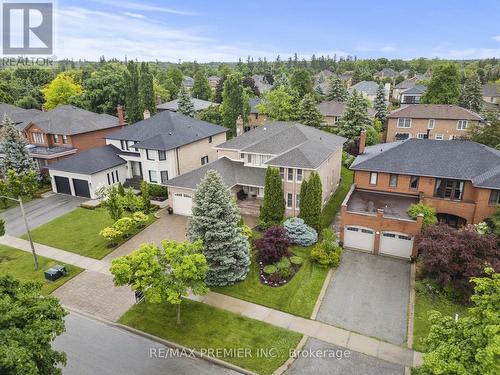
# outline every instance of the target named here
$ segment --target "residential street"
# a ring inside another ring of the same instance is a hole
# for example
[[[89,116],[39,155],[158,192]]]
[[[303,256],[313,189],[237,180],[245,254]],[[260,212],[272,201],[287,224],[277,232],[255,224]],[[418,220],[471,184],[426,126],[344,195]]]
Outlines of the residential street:
[[[189,375],[194,374],[206,375],[217,374],[238,374],[236,372],[220,367],[202,359],[184,358],[150,358],[150,348],[158,348],[163,346],[150,340],[119,329],[78,314],[72,313],[66,317],[66,332],[56,339],[54,346],[57,350],[65,351],[68,358],[67,365],[63,370],[63,374],[72,375],[90,374],[111,375],[125,375],[146,374],[150,375],[181,374]]]
[[[24,206],[30,228],[33,229],[71,211],[77,207],[87,199],[61,194],[55,194],[46,198],[39,198],[25,204]],[[20,207],[17,206],[0,214],[0,218],[4,219],[6,223],[6,233],[15,236],[20,236],[26,232],[25,225],[21,213]]]

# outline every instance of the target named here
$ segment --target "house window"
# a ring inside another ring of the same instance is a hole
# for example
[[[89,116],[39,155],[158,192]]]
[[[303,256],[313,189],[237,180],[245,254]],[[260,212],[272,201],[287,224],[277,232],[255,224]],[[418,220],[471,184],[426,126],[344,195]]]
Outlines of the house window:
[[[62,136],[63,144],[67,144],[68,143],[68,139],[66,135],[64,135]]]
[[[160,171],[161,183],[165,184],[168,180],[168,171]]]
[[[155,183],[157,183],[158,182],[157,177],[157,172],[153,170],[150,170],[148,171],[149,177],[150,182]]]
[[[458,120],[457,123],[457,130],[466,130],[468,126],[468,121],[466,120]]]
[[[489,201],[489,205],[499,205],[500,203],[500,190],[491,190]]]
[[[150,156],[150,152],[148,151],[151,151],[146,149],[146,156],[147,160],[154,160],[154,158]]]
[[[280,176],[283,181],[284,178],[285,168],[281,167],[279,168],[280,172]]]
[[[115,182],[115,177],[114,172],[111,172],[111,178],[113,185]]]
[[[201,158],[201,165],[204,165],[208,163],[208,156],[205,156]]]
[[[33,133],[33,137],[34,143],[44,143],[44,137],[43,133]]]
[[[160,161],[162,161],[166,160],[166,152],[163,150],[159,150],[158,153],[158,157]]]
[[[398,177],[399,176],[395,174],[391,174],[390,177],[389,182],[389,186],[392,187],[397,187]]]
[[[59,143],[59,136],[56,134],[54,134],[53,137],[53,142],[55,143]]]
[[[129,150],[128,141],[124,140],[122,140],[120,141],[121,147],[121,149],[124,150]]]
[[[241,160],[242,159],[244,159],[244,155],[242,152],[240,155]]]
[[[288,168],[287,179],[287,181],[293,181],[293,170],[292,168]]]
[[[411,138],[410,133],[396,133],[395,136],[395,140],[405,140],[409,138]]]
[[[213,140],[211,135],[210,137],[209,135],[208,139],[208,143],[212,143],[212,139]]]
[[[111,185],[110,175],[111,174],[107,173],[107,177],[108,185]]]
[[[462,198],[464,183],[463,181],[448,179],[436,179],[436,186],[434,196],[439,198],[457,200],[461,200]]]
[[[369,183],[372,185],[376,185],[377,183],[377,175],[379,175],[375,172],[371,172],[370,175],[370,179]]]
[[[287,208],[292,208],[293,202],[293,197],[292,193],[287,193]]]
[[[435,127],[435,119],[429,119],[428,122],[428,129],[434,129]]]
[[[119,182],[118,171],[117,169],[115,172],[116,180],[116,182]]]
[[[443,140],[444,138],[443,134],[436,134],[435,136],[435,140]]]
[[[296,194],[296,207],[297,209],[300,208],[300,194]]]
[[[251,154],[247,154],[247,163],[251,164],[252,162],[252,156]]]
[[[297,182],[301,182],[302,180],[302,169],[297,169],[296,176],[296,180]]]
[[[418,189],[419,181],[419,176],[411,176],[410,179],[410,189]]]
[[[420,139],[428,139],[428,137],[427,133],[418,133],[417,138]]]
[[[399,118],[398,120],[397,127],[400,128],[410,128],[411,126],[411,118]]]

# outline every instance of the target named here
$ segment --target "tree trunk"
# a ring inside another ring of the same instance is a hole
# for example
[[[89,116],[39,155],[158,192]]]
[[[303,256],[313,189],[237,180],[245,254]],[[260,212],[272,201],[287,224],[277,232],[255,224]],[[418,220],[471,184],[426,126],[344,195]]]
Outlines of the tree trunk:
[[[180,313],[180,309],[181,305],[179,304],[177,304],[177,315],[176,313],[177,317],[177,325],[180,325],[181,323]]]

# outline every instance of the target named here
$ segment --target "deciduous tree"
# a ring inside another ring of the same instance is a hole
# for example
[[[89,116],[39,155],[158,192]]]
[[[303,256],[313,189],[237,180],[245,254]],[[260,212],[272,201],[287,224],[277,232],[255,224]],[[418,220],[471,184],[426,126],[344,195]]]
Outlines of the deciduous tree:
[[[43,94],[45,102],[44,104],[45,108],[49,110],[54,108],[58,106],[58,105],[69,104],[71,103],[71,98],[81,94],[83,90],[80,84],[76,83],[73,76],[65,72],[64,72],[57,75],[55,79],[41,90]]]
[[[140,83],[139,72],[137,64],[132,60],[127,63],[127,69],[125,73],[125,80],[126,84],[125,95],[125,108],[128,119],[128,123],[131,124],[135,123],[143,119],[143,111],[141,108],[141,102],[139,92],[139,87]]]
[[[296,91],[299,98],[303,98],[307,94],[313,92],[313,85],[312,78],[310,74],[306,69],[302,68],[298,68],[293,70],[290,76],[289,83],[290,81],[290,86],[292,90]]]
[[[203,69],[199,69],[196,73],[194,77],[194,81],[192,91],[192,96],[199,99],[204,100],[209,100],[212,94],[212,90],[209,83],[205,72]]]
[[[140,67],[139,86],[139,96],[141,108],[140,108],[143,113],[147,109],[150,113],[152,115],[156,113],[156,103],[154,91],[153,76],[150,70],[148,63],[142,62]]]
[[[224,88],[222,94],[221,112],[224,126],[230,129],[230,136],[236,136],[236,121],[240,115],[243,119],[244,103],[244,92],[242,82],[242,77],[240,73],[234,72],[228,76],[224,83]]]
[[[262,102],[257,105],[257,109],[262,113],[265,113],[268,117],[278,121],[288,121],[294,118],[293,97],[285,86],[280,85],[275,89],[265,94]]]
[[[421,98],[421,103],[434,104],[459,104],[460,94],[460,77],[458,69],[455,63],[446,63],[433,67],[432,77],[428,85],[427,90]]]
[[[219,106],[215,105],[210,105],[209,107],[204,110],[200,111],[199,116],[200,120],[206,121],[215,124],[219,125],[222,124],[222,114],[221,114]]]

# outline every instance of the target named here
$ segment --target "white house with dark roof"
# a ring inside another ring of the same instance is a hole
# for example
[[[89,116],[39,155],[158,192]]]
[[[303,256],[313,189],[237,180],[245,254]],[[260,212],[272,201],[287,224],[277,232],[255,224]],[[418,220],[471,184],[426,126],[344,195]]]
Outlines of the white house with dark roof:
[[[275,122],[260,126],[215,147],[219,159],[198,169],[169,180],[166,184],[170,191],[169,202],[176,214],[191,215],[193,192],[207,171],[213,169],[220,173],[226,185],[238,199],[238,205],[242,214],[257,215],[264,194],[265,174],[268,166],[279,167],[283,183],[287,216],[297,215],[300,207],[300,187],[303,180],[308,178],[312,171],[318,172],[323,185],[323,201],[326,202],[338,185],[340,177],[342,147],[346,139],[315,128],[292,122]]]

